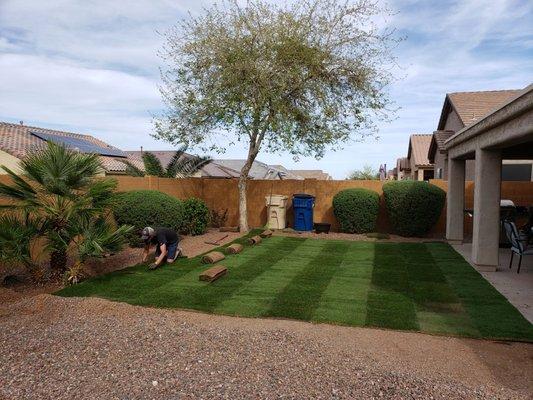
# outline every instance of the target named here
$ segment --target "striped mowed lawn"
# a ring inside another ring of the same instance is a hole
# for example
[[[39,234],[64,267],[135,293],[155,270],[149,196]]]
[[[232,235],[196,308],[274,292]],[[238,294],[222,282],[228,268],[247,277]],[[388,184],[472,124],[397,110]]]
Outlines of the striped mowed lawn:
[[[155,271],[148,271],[144,264],[91,279],[57,292],[62,296],[93,296],[145,306],[190,309],[213,313],[251,317],[287,318],[356,326],[366,326],[482,338],[510,339],[533,341],[533,326],[497,291],[457,253],[446,243],[389,243],[307,239],[288,237],[272,237],[253,247],[247,246],[241,254],[229,256],[221,263],[228,268],[228,275],[210,284],[198,280],[199,273],[208,267],[200,263],[200,257],[179,260]]]

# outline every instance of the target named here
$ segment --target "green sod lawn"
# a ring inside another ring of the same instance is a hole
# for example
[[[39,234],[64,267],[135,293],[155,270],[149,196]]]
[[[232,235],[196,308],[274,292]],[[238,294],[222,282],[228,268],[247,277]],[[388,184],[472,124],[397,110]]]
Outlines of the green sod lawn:
[[[57,292],[62,296],[95,296],[142,306],[191,309],[220,314],[254,317],[274,317],[357,326],[367,326],[481,338],[511,339],[533,341],[533,326],[498,292],[456,252],[446,243],[390,243],[305,239],[289,237],[272,237],[255,246],[247,246],[241,254],[227,257],[220,263],[228,268],[228,274],[213,283],[199,282],[199,273],[210,266],[200,264],[200,257],[179,260],[155,271],[148,271],[146,265],[139,265],[92,279]]]

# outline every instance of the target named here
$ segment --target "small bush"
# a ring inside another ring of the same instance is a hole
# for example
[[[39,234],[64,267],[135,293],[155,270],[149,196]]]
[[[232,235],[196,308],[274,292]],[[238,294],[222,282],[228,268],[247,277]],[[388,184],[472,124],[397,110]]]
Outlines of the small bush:
[[[379,210],[379,194],[370,190],[358,188],[342,190],[333,197],[333,207],[335,216],[339,223],[342,232],[353,233],[359,233],[374,232]]]
[[[210,219],[210,212],[204,201],[196,198],[189,198],[183,202],[183,221],[181,229],[183,233],[193,235],[200,235],[206,232],[207,227]]]
[[[428,233],[438,220],[441,214],[444,205],[446,193],[438,187],[427,182],[415,181],[398,181],[386,183],[383,187],[384,196],[389,219],[395,232],[404,236],[422,236]]]
[[[133,246],[141,246],[142,243],[139,236],[140,232],[145,226],[160,227],[167,227],[178,231],[182,231],[183,213],[184,207],[182,201],[158,191],[146,190],[140,190],[116,194],[112,208],[115,220],[120,225],[130,225],[135,227],[128,236],[129,243]]]

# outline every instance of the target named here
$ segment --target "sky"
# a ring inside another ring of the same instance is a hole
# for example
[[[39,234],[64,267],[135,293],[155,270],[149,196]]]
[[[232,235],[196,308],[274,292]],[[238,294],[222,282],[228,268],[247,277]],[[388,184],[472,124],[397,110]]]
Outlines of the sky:
[[[159,68],[163,64],[157,54],[165,41],[161,34],[187,15],[201,13],[203,7],[212,4],[210,0],[78,0],[0,0],[0,120],[42,127],[90,134],[124,150],[156,149],[171,149],[168,143],[157,141],[150,136],[153,131],[152,116],[160,112],[162,105],[157,86],[160,82]],[[343,149],[335,152],[329,151],[321,160],[302,158],[296,163],[289,154],[260,153],[257,159],[270,164],[279,164],[296,169],[323,169],[338,179],[344,179],[350,171],[370,165],[376,168],[385,163],[392,169],[397,158],[407,154],[409,135],[413,133],[431,133],[436,129],[445,94],[449,92],[523,88],[533,82],[533,2],[526,0],[480,0],[434,1],[390,0],[385,4],[396,13],[381,23],[397,30],[397,34],[406,38],[394,51],[400,68],[397,72],[398,79],[387,88],[391,98],[399,109],[393,122],[379,124],[379,138],[345,144]],[[225,154],[212,156],[220,158],[245,158],[246,152],[242,144],[228,148]]]

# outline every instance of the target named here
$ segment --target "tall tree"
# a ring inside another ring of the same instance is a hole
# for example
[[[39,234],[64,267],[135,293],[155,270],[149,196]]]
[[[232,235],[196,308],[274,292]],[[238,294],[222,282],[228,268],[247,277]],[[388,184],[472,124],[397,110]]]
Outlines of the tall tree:
[[[378,180],[379,178],[379,172],[372,167],[371,165],[365,165],[362,169],[358,170],[355,170],[350,173],[347,179],[352,180]]]
[[[246,196],[246,183],[252,164],[261,149],[271,152],[287,151],[296,158],[300,155],[322,157],[328,147],[335,147],[355,136],[359,138],[376,133],[376,118],[387,118],[389,114],[386,87],[392,77],[389,71],[394,62],[390,49],[395,41],[392,32],[378,29],[371,21],[386,12],[372,0],[341,1],[333,0],[305,0],[285,5],[275,5],[259,0],[250,0],[243,7],[233,0],[206,10],[204,14],[184,20],[166,34],[166,44],[162,53],[168,68],[163,70],[161,92],[168,109],[155,122],[155,137],[174,143],[186,143],[214,150],[222,150],[231,139],[221,140],[220,135],[246,142],[248,148],[247,159],[240,172],[239,185],[240,231],[248,231]]]

